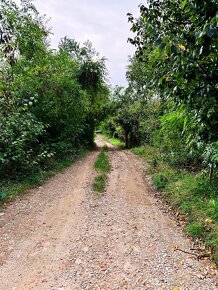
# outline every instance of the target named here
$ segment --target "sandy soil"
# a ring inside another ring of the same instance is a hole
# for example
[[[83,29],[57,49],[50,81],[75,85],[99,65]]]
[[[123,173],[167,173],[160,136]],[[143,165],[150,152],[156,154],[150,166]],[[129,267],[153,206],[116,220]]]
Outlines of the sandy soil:
[[[57,290],[108,289],[175,289],[208,290],[218,289],[218,275],[210,266],[209,261],[197,261],[195,256],[174,249],[178,248],[191,253],[192,244],[183,234],[172,218],[161,210],[158,202],[151,194],[143,172],[146,165],[134,155],[127,151],[121,151],[108,144],[110,148],[109,155],[112,165],[112,169],[109,175],[106,192],[99,198],[91,190],[91,184],[96,174],[92,167],[99,151],[94,151],[78,161],[68,169],[52,178],[42,186],[17,199],[5,209],[4,214],[0,216],[0,290],[30,290],[53,289]],[[99,148],[104,145],[104,141],[98,137],[97,143]]]

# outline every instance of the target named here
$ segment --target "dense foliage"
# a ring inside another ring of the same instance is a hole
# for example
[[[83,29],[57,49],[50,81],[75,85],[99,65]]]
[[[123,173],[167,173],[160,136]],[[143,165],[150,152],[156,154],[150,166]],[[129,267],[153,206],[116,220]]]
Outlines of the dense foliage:
[[[114,93],[117,97],[112,98],[115,107],[118,109],[109,123],[114,123],[114,130],[120,126],[129,137],[127,147],[145,143],[161,147],[164,152],[180,163],[191,165],[199,165],[203,163],[212,169],[216,167],[218,162],[218,137],[217,133],[218,117],[217,81],[218,77],[217,64],[218,51],[217,47],[218,41],[218,33],[217,28],[218,20],[217,15],[218,7],[217,2],[212,0],[202,1],[195,0],[189,1],[166,0],[162,1],[152,0],[148,2],[148,6],[140,5],[140,16],[137,20],[129,13],[128,18],[132,26],[131,30],[135,33],[135,37],[129,40],[136,48],[135,56],[131,58],[127,72],[128,86],[126,90],[116,89]],[[104,125],[113,133],[108,123]],[[119,96],[122,91],[122,97]]]
[[[53,50],[49,47],[48,40],[49,32],[45,25],[46,21],[39,14],[31,1],[21,1],[21,5],[17,5],[12,0],[2,0],[0,4],[0,124],[0,175],[16,176],[28,174],[45,164],[49,159],[75,152],[81,146],[92,146],[94,139],[94,128],[100,117],[103,106],[107,103],[108,89],[105,80],[106,71],[104,61],[93,48],[89,41],[82,46],[74,40],[65,37],[60,42],[58,50]]]

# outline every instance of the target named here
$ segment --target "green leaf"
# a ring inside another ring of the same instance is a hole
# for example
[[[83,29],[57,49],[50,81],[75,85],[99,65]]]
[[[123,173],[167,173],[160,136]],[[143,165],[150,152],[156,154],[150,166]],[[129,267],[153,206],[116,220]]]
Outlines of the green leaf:
[[[181,5],[182,9],[184,9],[188,3],[188,0],[186,0],[182,2]]]

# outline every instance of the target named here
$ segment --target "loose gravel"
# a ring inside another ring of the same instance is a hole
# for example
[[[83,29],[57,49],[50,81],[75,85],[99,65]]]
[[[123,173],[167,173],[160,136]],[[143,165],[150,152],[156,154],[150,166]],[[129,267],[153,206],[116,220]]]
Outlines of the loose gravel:
[[[167,213],[163,212],[157,199],[149,191],[149,182],[145,182],[144,175],[145,164],[139,159],[128,151],[120,151],[110,145],[109,153],[112,169],[108,177],[108,183],[106,191],[100,198],[91,191],[91,184],[95,176],[93,165],[98,153],[94,151],[77,162],[63,173],[51,179],[42,187],[33,190],[24,197],[18,199],[6,208],[4,214],[0,216],[0,240],[1,244],[0,261],[0,290],[39,290],[43,289],[64,290],[83,290],[129,289],[133,290],[142,289],[168,289],[213,290],[218,289],[218,278],[216,270],[212,269],[210,262],[205,260],[198,261],[191,253],[192,243],[176,225],[175,221]],[[105,143],[98,138],[97,144],[102,147]],[[178,248],[190,254],[175,250]]]

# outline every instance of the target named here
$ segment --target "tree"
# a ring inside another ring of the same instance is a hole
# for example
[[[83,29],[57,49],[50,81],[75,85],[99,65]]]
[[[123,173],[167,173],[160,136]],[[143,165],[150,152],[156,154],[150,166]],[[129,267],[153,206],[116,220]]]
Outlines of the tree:
[[[49,32],[45,25],[45,21],[40,16],[30,0],[21,1],[19,6],[12,1],[5,0],[0,3],[1,7],[0,24],[0,74],[1,78],[0,87],[0,175],[10,174],[13,178],[18,172],[22,175],[29,174],[34,170],[44,166],[49,159],[77,152],[79,147],[94,145],[94,129],[101,116],[108,97],[108,88],[105,80],[106,70],[104,59],[100,57],[88,40],[82,47],[78,42],[65,37],[61,42],[58,50],[53,50],[49,47],[47,39]]]
[[[135,37],[128,39],[137,48],[135,57],[132,61],[127,75],[130,83],[139,94],[144,91],[149,91],[155,96],[161,100],[161,110],[166,116],[164,122],[164,116],[161,123],[164,128],[171,127],[171,133],[175,132],[174,140],[180,138],[180,144],[184,144],[185,152],[184,156],[192,155],[194,159],[198,157],[201,161],[206,159],[207,153],[210,152],[210,159],[214,162],[207,162],[208,165],[214,167],[217,163],[217,136],[218,114],[217,83],[217,39],[218,34],[217,25],[218,21],[217,16],[218,6],[217,1],[211,0],[204,1],[194,0],[188,1],[184,0],[176,1],[165,0],[161,1],[155,0],[150,0],[147,7],[143,5],[140,6],[140,17],[136,19],[129,13],[128,18],[132,26],[131,30],[135,33]],[[177,122],[175,122],[175,116],[184,116]],[[168,139],[173,138],[165,132]],[[175,144],[174,151],[178,149]]]
[[[141,15],[136,21],[131,14],[128,14],[129,20],[132,24],[131,30],[137,34],[133,39],[128,40],[137,47],[137,54],[145,64],[153,62],[153,64],[150,68],[150,72],[153,72],[153,76],[148,76],[146,85],[154,88],[158,87],[162,96],[168,99],[173,98],[177,106],[185,102],[190,110],[194,111],[205,128],[201,133],[201,138],[207,142],[217,140],[217,135],[216,130],[218,123],[218,113],[217,90],[216,82],[217,76],[217,10],[218,6],[216,1],[211,0],[203,1],[194,0],[190,1],[183,0],[177,1],[166,0],[162,1],[152,0],[148,2],[148,8],[141,4],[140,9]],[[155,53],[155,61],[152,61]]]

